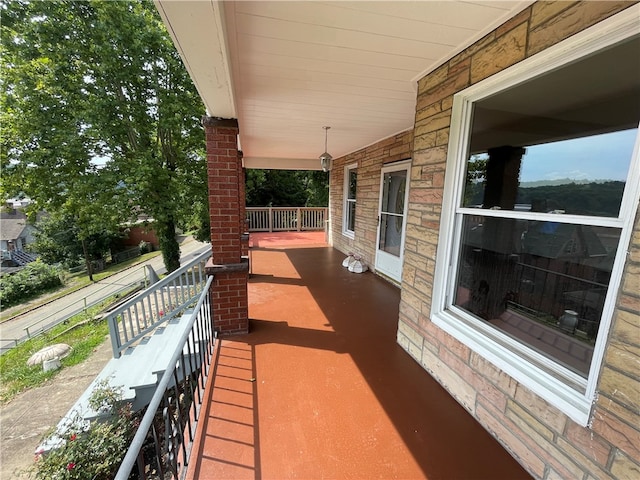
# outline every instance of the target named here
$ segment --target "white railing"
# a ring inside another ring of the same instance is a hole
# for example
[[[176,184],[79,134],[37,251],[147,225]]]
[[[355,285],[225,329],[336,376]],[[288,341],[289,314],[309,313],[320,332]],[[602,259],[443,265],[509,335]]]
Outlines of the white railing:
[[[248,232],[298,231],[325,230],[325,223],[328,218],[328,209],[324,207],[246,207],[246,216],[248,224]]]
[[[207,250],[160,281],[154,284],[130,300],[121,305],[116,309],[108,313],[107,320],[109,327],[114,358],[118,358],[125,350],[158,326],[182,313],[187,307],[196,301],[205,287],[207,280],[204,268],[206,262],[211,255],[211,250]]]

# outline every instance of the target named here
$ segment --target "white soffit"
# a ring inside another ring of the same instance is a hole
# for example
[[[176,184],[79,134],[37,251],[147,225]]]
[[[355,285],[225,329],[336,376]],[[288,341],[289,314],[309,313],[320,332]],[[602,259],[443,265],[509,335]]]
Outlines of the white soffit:
[[[318,155],[324,151],[324,125],[331,126],[328,135],[328,151],[336,158],[411,128],[415,118],[416,80],[528,6],[532,1],[343,1],[326,2],[308,1],[232,1],[156,0],[156,4],[211,116],[238,119],[245,165],[269,164],[273,168],[296,163],[295,159],[310,159],[311,168],[319,168]],[[277,159],[294,159],[283,163]]]
[[[243,166],[248,169],[267,169],[290,170],[320,170],[319,160],[316,158],[306,158],[302,159],[294,158],[275,158],[253,157],[243,158]]]
[[[237,118],[234,100],[224,30],[222,8],[224,2],[187,0],[154,1],[163,21],[204,103],[209,115],[225,118]]]

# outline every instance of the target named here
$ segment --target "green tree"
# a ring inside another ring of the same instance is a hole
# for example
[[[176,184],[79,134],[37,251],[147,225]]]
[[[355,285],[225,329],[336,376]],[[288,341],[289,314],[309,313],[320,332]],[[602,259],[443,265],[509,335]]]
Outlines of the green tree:
[[[249,169],[246,175],[246,198],[247,206],[285,206],[289,207],[308,206],[328,206],[328,174],[324,172],[276,170],[261,170]]]
[[[68,267],[76,266],[84,256],[83,240],[79,231],[78,222],[70,215],[60,212],[51,215],[47,215],[38,222],[38,229],[35,233],[35,242],[29,245],[30,250],[36,252],[45,263],[50,264],[62,263]],[[96,232],[83,239],[90,260],[102,259],[120,237],[119,231],[104,230],[100,232]]]
[[[7,179],[5,193],[21,188],[39,207],[54,211],[62,208],[79,221],[81,238],[87,239],[114,218],[120,221],[135,217],[141,211],[154,218],[166,268],[171,272],[179,267],[179,246],[176,239],[176,228],[194,204],[206,205],[206,165],[202,149],[205,142],[199,120],[205,110],[151,1],[110,2],[93,0],[84,2],[68,1],[50,2],[2,1],[2,44],[4,63],[0,103],[3,108],[2,163]],[[105,167],[98,170],[92,162],[99,157],[107,159]]]
[[[464,196],[463,205],[467,207],[469,206],[482,204],[486,179],[485,179],[488,157],[486,154],[480,154],[476,155],[472,155],[467,163]]]
[[[69,13],[60,10],[61,4],[53,3],[2,2],[1,44],[3,61],[0,96],[0,123],[2,127],[0,158],[3,171],[1,186],[3,196],[25,194],[34,200],[30,213],[39,210],[62,213],[74,220],[78,240],[83,244],[93,235],[106,230],[115,231],[118,222],[113,177],[98,169],[91,159],[103,153],[103,146],[86,120],[86,112],[91,108],[91,100],[84,89],[87,80],[77,54],[66,48],[58,48],[59,44],[71,46],[73,30]],[[90,263],[88,253],[85,257],[91,278]],[[85,4],[78,4],[79,9],[85,8]],[[65,36],[57,32],[69,32]]]
[[[311,171],[305,172],[305,176],[303,180],[307,194],[306,206],[313,207],[327,207],[329,200],[329,174],[321,171]]]

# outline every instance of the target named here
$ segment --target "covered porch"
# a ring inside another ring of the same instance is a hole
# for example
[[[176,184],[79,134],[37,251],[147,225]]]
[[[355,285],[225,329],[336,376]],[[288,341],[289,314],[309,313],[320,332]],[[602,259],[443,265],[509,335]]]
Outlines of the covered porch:
[[[249,285],[249,334],[224,338],[218,343],[212,377],[208,384],[187,474],[188,479],[302,478],[511,479],[530,478],[517,462],[431,377],[396,343],[396,335],[400,290],[372,273],[354,274],[341,266],[344,255],[324,244],[323,232],[265,234],[251,234],[251,270]]]

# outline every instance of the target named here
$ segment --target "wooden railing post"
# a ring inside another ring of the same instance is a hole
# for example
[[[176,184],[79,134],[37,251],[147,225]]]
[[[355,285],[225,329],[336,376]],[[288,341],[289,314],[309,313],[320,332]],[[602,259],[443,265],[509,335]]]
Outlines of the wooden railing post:
[[[311,231],[324,230],[328,215],[328,209],[325,207],[247,207],[247,218],[250,219],[249,224],[249,231],[259,232],[298,231]]]

